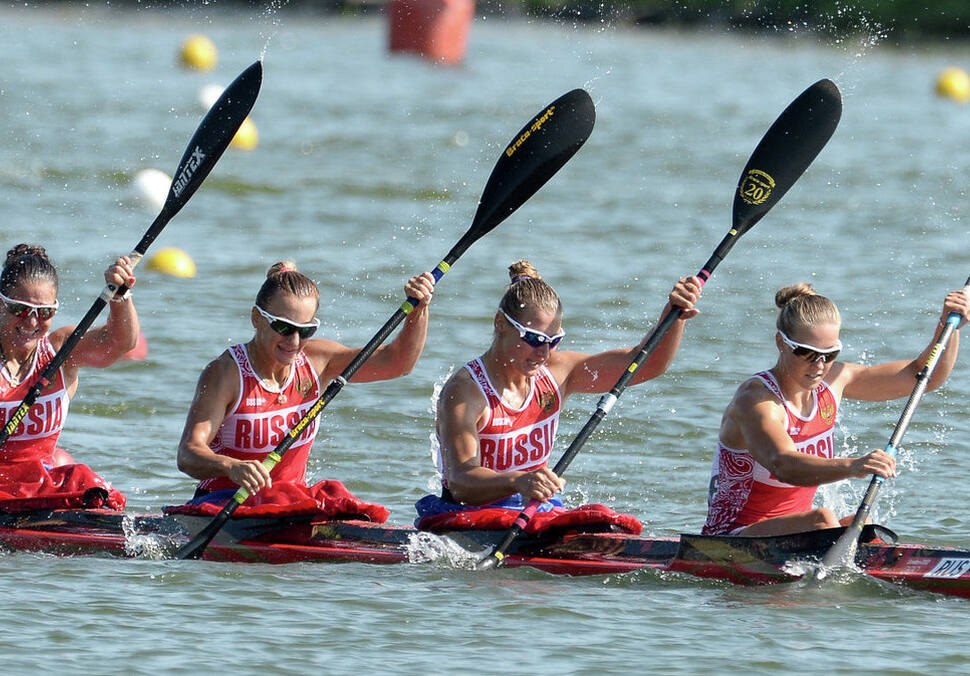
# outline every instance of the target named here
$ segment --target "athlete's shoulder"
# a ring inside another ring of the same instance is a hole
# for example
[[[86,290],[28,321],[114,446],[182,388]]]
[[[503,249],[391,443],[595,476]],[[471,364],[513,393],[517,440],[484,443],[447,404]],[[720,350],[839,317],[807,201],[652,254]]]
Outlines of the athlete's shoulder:
[[[238,377],[239,367],[230,350],[226,349],[217,357],[208,363],[203,369],[200,375],[200,381],[209,382],[209,383],[221,381],[230,377],[234,379]]]
[[[777,397],[771,390],[768,385],[762,378],[756,375],[748,378],[738,386],[734,396],[733,402],[742,402],[749,405],[753,405],[761,402],[767,400],[777,401]]]

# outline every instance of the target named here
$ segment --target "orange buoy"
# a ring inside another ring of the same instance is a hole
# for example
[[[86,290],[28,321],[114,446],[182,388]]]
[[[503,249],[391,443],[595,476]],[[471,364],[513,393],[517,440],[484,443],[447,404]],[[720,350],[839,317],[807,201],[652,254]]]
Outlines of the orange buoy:
[[[148,356],[148,347],[147,340],[142,332],[139,332],[135,347],[124,355],[123,355],[122,359],[134,361],[142,361]]]
[[[389,30],[389,51],[394,52],[402,51],[416,53],[430,60],[448,64],[459,64],[464,58],[469,28],[474,16],[475,5],[473,0],[387,0],[387,11]]]

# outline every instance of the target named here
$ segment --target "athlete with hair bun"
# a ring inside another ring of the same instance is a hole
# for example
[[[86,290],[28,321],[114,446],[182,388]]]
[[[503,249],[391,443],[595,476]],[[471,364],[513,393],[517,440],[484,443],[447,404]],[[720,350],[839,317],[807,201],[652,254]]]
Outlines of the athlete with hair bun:
[[[293,262],[285,261],[271,266],[250,311],[255,334],[246,344],[233,345],[207,365],[200,376],[178,448],[177,461],[179,470],[201,481],[195,494],[198,502],[223,502],[241,486],[254,495],[280,481],[304,486],[308,456],[319,425],[315,418],[271,472],[261,463],[320,397],[327,382],[337,377],[361,350],[326,339],[312,338],[318,327],[319,290],[313,280],[297,270]],[[428,305],[433,294],[434,277],[428,272],[410,278],[405,287],[406,295],[420,302],[406,318],[402,329],[394,341],[377,349],[355,374],[352,382],[373,382],[407,375],[419,359],[425,343],[428,324]]]
[[[107,323],[88,330],[78,341],[61,366],[0,449],[0,509],[16,512],[23,508],[94,506],[106,505],[119,509],[125,505],[125,497],[85,465],[77,463],[56,444],[66,421],[70,402],[78,387],[80,367],[108,367],[136,346],[140,323],[129,291],[135,283],[132,264],[127,255],[117,259],[104,273],[105,283],[128,287],[129,292],[111,299]],[[44,247],[20,243],[8,251],[0,276],[0,424],[10,420],[45,369],[76,328],[71,324],[51,331],[52,321],[58,310],[58,274]]]
[[[840,339],[841,317],[835,305],[804,282],[778,290],[775,301],[780,310],[776,323],[775,346],[779,354],[774,368],[756,374],[741,384],[722,417],[709,492],[709,511],[703,533],[754,536],[779,535],[840,526],[840,521],[829,508],[812,508],[818,485],[850,478],[864,478],[873,474],[885,477],[894,476],[896,463],[892,456],[879,449],[855,458],[834,457],[834,425],[842,396],[858,400],[884,401],[909,395],[949,313],[956,312],[963,316],[962,327],[970,316],[970,303],[963,290],[950,292],[945,298],[940,321],[928,346],[914,360],[889,362],[872,366],[835,361],[843,347]],[[959,350],[959,334],[954,333],[928,384],[928,390],[940,386],[952,371]]]
[[[420,518],[471,507],[489,506],[517,510],[533,499],[545,503],[540,511],[562,506],[555,494],[563,490],[565,482],[547,466],[557,433],[559,416],[564,400],[573,393],[603,393],[609,391],[639,352],[650,334],[638,345],[591,354],[560,349],[563,338],[563,307],[558,295],[529,262],[521,260],[509,267],[510,281],[493,319],[493,339],[487,351],[450,377],[441,390],[437,406],[436,434],[439,445],[438,467],[442,477],[442,496],[428,495],[416,504]],[[630,382],[636,385],[664,373],[678,350],[686,321],[699,313],[694,307],[703,286],[696,277],[686,277],[675,284],[663,313],[675,306],[682,308],[682,314]]]

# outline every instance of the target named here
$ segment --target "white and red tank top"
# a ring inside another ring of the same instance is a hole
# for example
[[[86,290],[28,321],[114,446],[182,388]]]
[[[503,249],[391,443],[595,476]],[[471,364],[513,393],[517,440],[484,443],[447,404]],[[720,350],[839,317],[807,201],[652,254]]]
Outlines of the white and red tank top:
[[[811,510],[817,486],[796,486],[779,481],[745,450],[733,449],[718,441],[712,469],[707,520],[702,532],[706,534],[724,534],[769,518]],[[813,409],[807,417],[800,416],[787,402],[773,374],[765,370],[753,376],[762,382],[781,402],[787,412],[788,432],[798,452],[829,458],[834,455],[834,429],[838,407],[837,399],[826,383],[822,383],[812,394],[814,400]]]
[[[209,447],[216,453],[238,459],[261,460],[278,445],[321,395],[321,389],[318,376],[304,353],[300,352],[295,359],[288,380],[277,390],[267,387],[253,369],[245,345],[232,345],[228,351],[238,367],[240,379],[239,397],[225,417]],[[318,430],[318,420],[314,419],[292,444],[271,472],[273,480],[304,483],[309,452]],[[200,490],[211,491],[237,487],[227,476],[204,479],[198,486]]]
[[[485,421],[478,430],[480,465],[499,472],[528,471],[539,467],[547,462],[553,448],[558,427],[562,400],[557,382],[547,368],[543,366],[538,374],[531,378],[530,390],[520,407],[515,408],[505,403],[490,381],[481,359],[478,358],[464,365],[487,401]],[[439,469],[446,475],[439,455]]]
[[[57,440],[64,426],[70,403],[70,396],[67,390],[63,368],[59,368],[53,380],[44,388],[18,426],[0,450],[0,462],[14,462],[37,459],[49,467],[55,464],[53,457]],[[39,340],[29,372],[22,382],[15,383],[5,367],[0,369],[0,425],[4,424],[17,411],[31,387],[57,353],[47,335]]]

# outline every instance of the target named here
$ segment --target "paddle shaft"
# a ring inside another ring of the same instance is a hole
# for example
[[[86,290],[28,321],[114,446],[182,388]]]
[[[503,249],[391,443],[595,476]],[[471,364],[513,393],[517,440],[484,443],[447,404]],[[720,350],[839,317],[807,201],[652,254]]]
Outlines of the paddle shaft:
[[[954,312],[949,314],[937,339],[925,363],[916,376],[917,382],[889,439],[883,450],[894,457],[916,409],[926,390],[938,363],[952,335],[959,325],[962,319],[959,313]],[[880,488],[886,479],[879,475],[873,475],[853,520],[836,543],[827,551],[822,562],[825,568],[841,565],[846,565],[854,558],[860,536],[874,504]],[[968,278],[964,290],[970,294],[970,278]]]
[[[359,352],[343,371],[332,381],[314,404],[262,464],[269,470],[276,466],[283,455],[312,421],[342,389],[402,321],[418,306],[419,300],[409,297]],[[469,230],[449,252],[441,262],[431,271],[436,285],[458,259],[478,238],[477,234]],[[236,496],[237,505],[245,501],[249,493],[241,487]],[[240,499],[238,493],[246,493]]]
[[[257,60],[235,79],[206,114],[192,138],[177,168],[165,202],[159,214],[129,256],[133,270],[147,250],[174,215],[178,213],[202,183],[231,141],[234,135],[254,105],[261,84],[262,64]],[[127,286],[108,283],[104,289],[29,389],[24,399],[0,430],[0,448],[14,432],[41,393],[49,384],[106,305],[114,296],[123,294],[128,290]]]
[[[432,272],[436,284],[464,252],[475,242],[507,218],[555,174],[585,142],[592,130],[595,118],[595,110],[589,94],[579,88],[569,92],[547,106],[519,131],[496,163],[483,191],[472,225]],[[271,471],[297,438],[336,395],[395,328],[419,303],[416,299],[408,298],[358,354],[337,378],[332,381],[313,405],[261,463]],[[200,558],[208,544],[236,510],[250,496],[247,489],[240,487],[210,523],[189,542],[176,552],[176,558]]]
[[[612,409],[640,367],[655,350],[684,311],[681,307],[673,307],[663,317],[655,329],[651,333],[638,353],[610,391],[601,397],[594,412],[578,433],[552,470],[557,475],[561,477],[589,437]],[[526,505],[490,556],[500,563],[511,544],[519,537],[543,502],[533,499]],[[716,268],[737,241],[740,233],[733,228],[723,239],[713,254],[697,275],[704,286]]]

